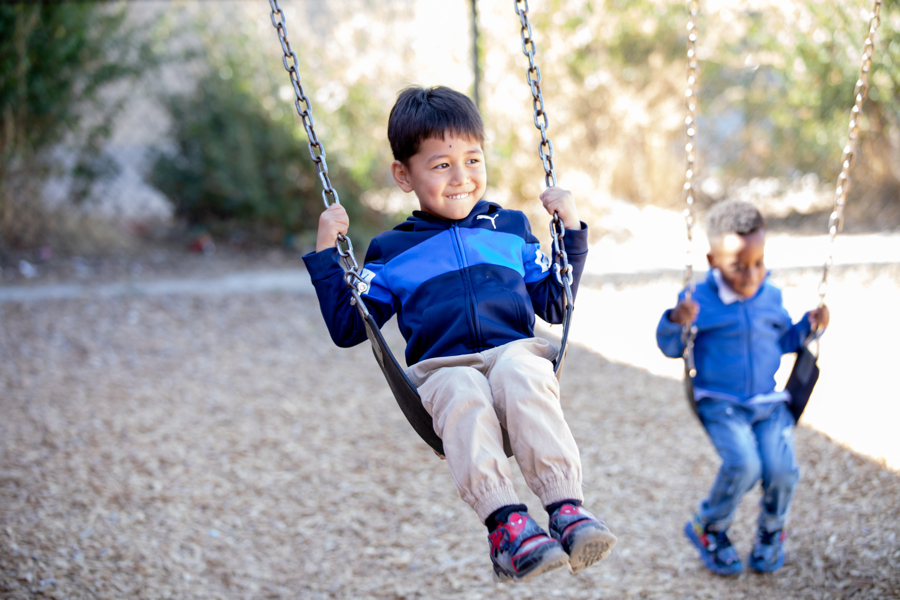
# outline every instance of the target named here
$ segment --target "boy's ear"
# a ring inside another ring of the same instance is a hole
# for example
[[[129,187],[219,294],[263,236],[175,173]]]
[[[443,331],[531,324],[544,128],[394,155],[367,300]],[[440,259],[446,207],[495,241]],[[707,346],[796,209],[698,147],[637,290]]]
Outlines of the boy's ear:
[[[711,268],[717,268],[715,263],[715,259],[714,254],[711,252],[706,254],[707,258],[709,264]]]
[[[409,168],[402,162],[396,159],[391,165],[391,170],[394,181],[404,192],[408,193],[414,190],[411,182]]]

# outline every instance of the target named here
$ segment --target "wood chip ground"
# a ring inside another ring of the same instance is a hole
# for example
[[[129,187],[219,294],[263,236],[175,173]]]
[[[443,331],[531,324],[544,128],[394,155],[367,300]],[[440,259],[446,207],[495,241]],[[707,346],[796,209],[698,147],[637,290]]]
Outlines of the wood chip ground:
[[[561,570],[519,586],[492,583],[485,528],[458,496],[447,469],[406,425],[366,346],[342,351],[331,344],[313,297],[273,292],[250,295],[92,298],[0,305],[0,598],[113,599],[314,599],[347,598],[405,599],[556,598],[601,599],[727,598],[870,599],[900,598],[900,474],[801,425],[795,440],[803,474],[791,516],[786,567],[771,576],[748,573],[727,580],[706,572],[680,529],[715,475],[718,461],[705,434],[685,405],[680,383],[629,365],[612,363],[580,345],[570,349],[563,381],[564,408],[582,452],[586,506],[605,519],[620,541],[610,558],[573,577]],[[750,550],[759,495],[757,488],[743,502],[731,535],[742,556]],[[540,506],[516,472],[521,497],[534,510]],[[392,344],[402,347],[395,325],[386,328]]]

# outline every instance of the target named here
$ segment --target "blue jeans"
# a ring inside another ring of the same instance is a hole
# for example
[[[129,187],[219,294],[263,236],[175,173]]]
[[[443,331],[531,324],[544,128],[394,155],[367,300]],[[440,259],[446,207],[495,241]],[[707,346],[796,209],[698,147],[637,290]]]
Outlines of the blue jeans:
[[[698,402],[699,415],[722,460],[716,479],[706,499],[701,502],[699,516],[701,522],[710,526],[711,530],[723,530],[730,525],[742,497],[753,488],[757,481],[762,480],[763,496],[760,503],[759,525],[772,532],[783,528],[799,476],[799,469],[795,457],[793,437],[795,422],[785,402],[748,405],[721,400],[706,398]]]

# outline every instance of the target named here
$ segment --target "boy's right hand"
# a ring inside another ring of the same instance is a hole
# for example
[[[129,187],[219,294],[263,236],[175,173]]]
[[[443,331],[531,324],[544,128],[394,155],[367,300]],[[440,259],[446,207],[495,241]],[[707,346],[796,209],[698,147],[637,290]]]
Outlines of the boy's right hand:
[[[668,318],[670,322],[677,323],[683,326],[689,325],[695,321],[700,309],[699,304],[691,300],[682,300],[675,308],[669,312]]]
[[[345,209],[341,204],[335,203],[330,206],[320,215],[317,235],[316,248],[316,252],[320,252],[326,249],[335,247],[338,235],[346,235],[349,227],[349,217]]]

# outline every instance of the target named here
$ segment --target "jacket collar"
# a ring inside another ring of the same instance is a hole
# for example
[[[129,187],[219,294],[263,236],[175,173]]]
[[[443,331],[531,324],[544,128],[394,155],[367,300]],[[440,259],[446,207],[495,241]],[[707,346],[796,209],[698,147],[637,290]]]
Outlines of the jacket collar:
[[[452,221],[418,210],[414,211],[411,216],[394,228],[395,230],[408,231],[423,231],[439,229],[446,229],[454,225],[465,227],[469,226],[476,220],[479,215],[486,215],[494,213],[502,209],[499,204],[483,200],[480,200],[465,218],[457,221]]]
[[[762,293],[763,287],[770,276],[771,272],[767,271],[763,280],[755,295],[751,298],[746,298],[731,289],[724,280],[719,269],[710,269],[707,274],[707,282],[712,288],[716,290],[718,296],[722,303],[727,306],[736,302],[743,302],[754,299]]]

